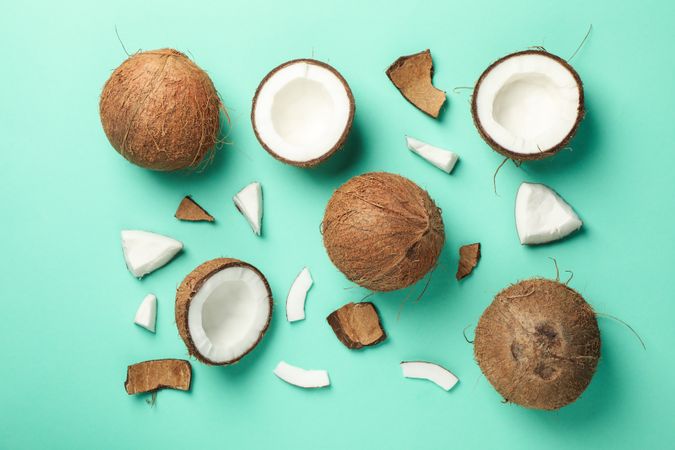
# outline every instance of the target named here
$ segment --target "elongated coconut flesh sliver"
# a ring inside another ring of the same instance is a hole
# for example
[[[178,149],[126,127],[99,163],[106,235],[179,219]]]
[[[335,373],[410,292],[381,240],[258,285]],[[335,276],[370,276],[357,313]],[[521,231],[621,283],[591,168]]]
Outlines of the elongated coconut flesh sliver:
[[[231,258],[220,258],[203,263],[186,276],[177,290],[175,315],[178,331],[186,346],[189,353],[205,364],[214,365],[227,365],[237,362],[256,347],[267,330],[271,319],[273,304],[272,294],[266,279],[260,271],[250,264]]]
[[[550,188],[542,184],[522,183],[517,193],[515,211],[517,230],[521,244],[542,244],[562,239],[582,227],[582,221],[570,206]]]
[[[474,123],[482,138],[496,151],[514,160],[533,160],[548,157],[566,147],[576,132],[585,112],[583,87],[579,75],[566,61],[545,51],[529,50],[508,55],[491,64],[483,73],[475,86],[472,101],[472,112]]]
[[[389,291],[409,286],[423,278],[436,264],[445,239],[444,227],[440,211],[427,192],[408,179],[398,175],[381,172],[374,172],[354,177],[338,188],[333,194],[327,205],[322,225],[324,245],[332,262],[348,279],[368,289],[375,291]]]
[[[285,163],[301,167],[309,167],[317,165],[332,155],[343,146],[351,129],[355,110],[354,98],[348,84],[336,69],[325,63],[311,59],[300,59],[287,62],[275,68],[262,80],[255,93],[251,116],[254,131],[258,140],[265,150],[277,159]]]
[[[123,230],[121,233],[121,239],[125,262],[129,270],[135,277],[139,278],[163,266],[173,259],[183,248],[183,244],[179,241],[169,237],[150,232],[138,230]]]
[[[157,302],[157,297],[153,294],[148,294],[142,301],[138,308],[135,316],[134,323],[151,332],[155,333],[156,324]]]
[[[330,381],[328,373],[326,370],[308,370],[293,366],[283,361],[280,361],[274,370],[274,374],[281,379],[286,382],[293,385],[304,388],[318,388],[330,386]]]
[[[181,202],[175,214],[175,217],[180,220],[187,221],[199,221],[214,222],[215,219],[203,208],[189,196],[185,196]]]
[[[486,377],[505,400],[530,408],[551,410],[560,408],[575,401],[587,387],[594,375],[600,354],[601,340],[595,313],[581,295],[562,283],[545,279],[529,279],[510,286],[498,293],[481,317],[475,331],[474,350],[475,358]]]
[[[406,142],[409,149],[413,152],[419,155],[433,165],[447,173],[451,173],[459,157],[454,152],[437,147],[431,145],[408,136],[406,136]]]
[[[125,384],[126,392],[130,395],[141,393],[157,391],[157,390],[167,388],[186,391],[190,389],[191,379],[191,366],[188,361],[175,359],[161,359],[141,362],[128,366]]]
[[[306,319],[305,318],[305,303],[307,294],[313,283],[313,281],[309,269],[305,267],[298,275],[294,281],[288,293],[286,304],[286,309],[287,321],[292,322]]]
[[[169,171],[198,166],[207,154],[214,149],[218,138],[220,122],[220,110],[223,106],[209,76],[185,55],[173,49],[160,49],[133,54],[114,71],[104,86],[100,100],[100,116],[103,128],[112,146],[125,158],[136,165],[154,170]]]
[[[348,303],[330,314],[327,318],[328,323],[332,328],[339,340],[347,347],[351,349],[357,349],[378,344],[386,339],[387,335],[382,327],[378,313],[373,303],[367,302],[359,303]]]
[[[430,49],[419,53],[400,57],[387,69],[386,73],[392,82],[405,98],[418,109],[435,118],[439,115],[442,106],[446,100],[446,96],[445,92],[434,87],[432,83],[433,71],[433,64]]]
[[[421,361],[406,361],[400,363],[404,378],[423,379],[431,381],[446,391],[448,391],[459,381],[457,377],[448,370],[437,364]]]
[[[253,182],[245,187],[233,197],[234,204],[239,211],[249,223],[252,229],[257,236],[261,236],[261,231],[263,211],[263,201],[261,184],[257,182]]]
[[[481,255],[481,243],[474,243],[460,247],[459,252],[460,257],[459,258],[458,269],[456,275],[456,280],[461,280],[470,274],[477,265]]]

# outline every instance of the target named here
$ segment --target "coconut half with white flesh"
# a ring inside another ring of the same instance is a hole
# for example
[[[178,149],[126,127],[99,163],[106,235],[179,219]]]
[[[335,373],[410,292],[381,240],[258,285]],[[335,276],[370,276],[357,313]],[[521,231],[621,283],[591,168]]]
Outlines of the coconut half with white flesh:
[[[579,229],[584,224],[569,204],[550,188],[542,184],[523,182],[519,188],[516,199],[515,213],[517,230],[521,244],[542,244],[562,239]]]
[[[255,93],[251,116],[254,132],[262,147],[275,158],[287,164],[302,167],[309,167],[317,165],[329,157],[343,146],[351,129],[355,110],[354,98],[348,84],[338,71],[328,64],[311,59],[297,59],[285,63],[275,68],[262,80]]]
[[[552,155],[566,147],[576,132],[585,112],[583,87],[579,75],[566,61],[557,56],[541,50],[528,50],[508,55],[496,61],[483,72],[475,86],[472,101],[472,114],[475,125],[483,139],[496,151],[512,159],[521,161],[541,159]]]
[[[273,304],[272,294],[267,281],[263,274],[253,266],[240,260],[229,258],[219,258],[204,263],[192,271],[183,281],[177,290],[175,315],[178,330],[190,354],[205,364],[214,365],[228,365],[236,362],[255,348],[267,330],[271,319]]]

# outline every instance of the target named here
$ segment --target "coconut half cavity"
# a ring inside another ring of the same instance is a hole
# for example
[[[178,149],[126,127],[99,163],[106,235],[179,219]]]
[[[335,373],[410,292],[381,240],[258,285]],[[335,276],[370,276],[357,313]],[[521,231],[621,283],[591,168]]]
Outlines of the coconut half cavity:
[[[508,55],[495,62],[484,71],[475,87],[472,102],[472,113],[475,125],[483,138],[494,150],[510,158],[518,160],[534,160],[553,155],[566,146],[574,135],[584,114],[584,97],[581,79],[575,70],[563,59],[544,51],[529,50]]]
[[[266,279],[254,266],[238,260],[227,258],[221,258],[206,262],[198,267],[185,278],[178,289],[176,300],[176,321],[179,332],[190,353],[206,364],[217,365],[233,364],[247,354],[258,344],[268,327],[272,312],[272,295]]]
[[[345,79],[332,67],[322,62],[310,59],[298,59],[282,64],[271,71],[261,82],[254,96],[251,118],[255,134],[262,146],[274,157],[285,163],[302,167],[309,167],[320,163],[342,147],[351,129],[355,107],[352,93]]]
[[[523,182],[519,188],[516,199],[515,213],[517,230],[521,244],[542,244],[562,239],[582,227],[582,222],[570,205],[551,189],[543,184],[529,183]]]

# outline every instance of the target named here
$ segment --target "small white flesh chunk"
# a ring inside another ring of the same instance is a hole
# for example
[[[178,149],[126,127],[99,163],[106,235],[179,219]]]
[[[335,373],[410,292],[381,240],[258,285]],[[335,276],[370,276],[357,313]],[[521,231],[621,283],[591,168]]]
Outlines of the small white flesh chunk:
[[[143,300],[139,306],[135,316],[134,323],[154,333],[156,325],[157,300],[156,296],[152,294],[148,294]]]
[[[407,147],[413,152],[425,159],[430,163],[447,173],[451,173],[459,157],[457,154],[451,151],[436,147],[408,136],[406,136]]]
[[[305,267],[299,274],[294,281],[288,293],[286,304],[286,309],[287,321],[292,322],[306,319],[305,318],[305,304],[307,293],[313,284],[312,278],[308,268]]]
[[[449,371],[441,366],[433,363],[421,361],[411,361],[407,362],[401,362],[400,364],[404,378],[425,379],[433,382],[443,389],[448,391],[459,381],[457,377]]]
[[[521,244],[542,244],[562,239],[582,227],[582,221],[570,206],[550,188],[542,184],[528,183],[522,183],[517,193],[515,213],[517,230]]]
[[[263,201],[261,184],[258,182],[253,182],[245,187],[232,198],[237,208],[246,219],[256,235],[260,236],[261,232],[261,223],[263,212]]]
[[[129,270],[135,277],[139,278],[165,265],[183,248],[183,244],[179,241],[169,237],[154,233],[138,230],[122,230],[121,235],[122,245],[126,264]]]
[[[286,382],[293,385],[304,388],[319,388],[329,386],[330,382],[328,372],[325,370],[307,370],[288,364],[284,361],[280,361],[274,370],[274,374],[281,379]]]

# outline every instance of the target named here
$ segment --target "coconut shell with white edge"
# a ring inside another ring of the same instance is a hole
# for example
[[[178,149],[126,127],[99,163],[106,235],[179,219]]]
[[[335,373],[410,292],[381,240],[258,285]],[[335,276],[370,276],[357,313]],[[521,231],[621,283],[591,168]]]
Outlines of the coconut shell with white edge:
[[[444,227],[441,212],[427,192],[408,179],[391,173],[374,172],[353,177],[334,192],[327,205],[322,225],[323,241],[329,257],[338,269],[350,280],[372,291],[389,291],[404,288],[418,281],[435,267],[445,239]]]
[[[229,258],[220,258],[203,263],[186,276],[178,288],[176,296],[175,315],[178,331],[190,354],[207,365],[227,365],[235,363],[255,348],[262,338],[270,323],[273,306],[272,294],[267,281],[263,274],[253,266],[240,260]]]
[[[221,101],[209,76],[184,54],[175,49],[161,49],[135,53],[115,69],[103,88],[99,104],[101,122],[106,135],[112,146],[125,158],[138,166],[159,171],[171,171],[198,166],[215,146],[219,134]]]
[[[328,64],[312,59],[298,59],[281,64],[264,77],[254,94],[251,118],[255,135],[263,148],[275,158],[285,163],[300,167],[312,167],[324,161],[343,146],[351,129],[355,110],[354,98],[347,82],[337,70]]]
[[[545,279],[529,279],[510,286],[498,293],[491,304],[483,313],[475,330],[474,353],[481,370],[489,381],[505,400],[528,408],[554,410],[574,402],[586,388],[594,375],[600,354],[601,340],[595,313],[579,293],[559,282]]]
[[[482,74],[475,86],[472,99],[472,114],[475,126],[486,143],[496,151],[511,159],[519,161],[542,159],[551,156],[567,146],[575,134],[585,113],[583,87],[579,75],[567,62],[557,56],[541,50],[528,50],[508,55],[491,64]]]

